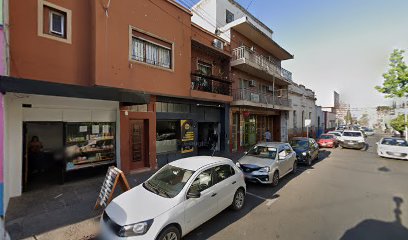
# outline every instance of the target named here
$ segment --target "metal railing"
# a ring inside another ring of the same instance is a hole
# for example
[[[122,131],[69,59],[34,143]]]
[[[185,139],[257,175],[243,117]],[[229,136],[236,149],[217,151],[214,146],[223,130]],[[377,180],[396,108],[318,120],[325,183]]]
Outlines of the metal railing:
[[[274,96],[273,94],[258,92],[260,91],[255,91],[250,89],[240,88],[242,89],[237,89],[233,90],[233,100],[236,101],[241,100],[248,101],[256,103],[268,104],[273,105],[283,106],[287,107],[291,107],[291,100],[285,97],[277,95]]]
[[[231,88],[232,84],[231,82],[227,80],[223,80],[213,76],[209,76],[195,73],[191,73],[191,89],[194,90],[207,92],[225,95],[231,96]]]
[[[273,75],[277,75],[280,76],[289,81],[292,81],[292,73],[289,71],[281,67],[272,61],[265,57],[256,53],[248,48],[248,47],[243,46],[233,49],[233,60],[243,59],[243,58],[254,63],[258,65],[261,69],[266,71]]]

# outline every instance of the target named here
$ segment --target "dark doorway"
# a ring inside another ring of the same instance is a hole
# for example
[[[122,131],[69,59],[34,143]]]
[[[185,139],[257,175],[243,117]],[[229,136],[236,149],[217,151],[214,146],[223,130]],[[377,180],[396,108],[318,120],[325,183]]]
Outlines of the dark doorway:
[[[146,133],[148,132],[147,125],[144,120],[130,120],[130,137],[129,141],[130,149],[130,170],[134,170],[150,166],[148,163],[148,158],[146,155],[146,150],[148,146],[146,139]]]
[[[217,122],[200,122],[202,123],[198,123],[198,154],[201,155],[211,155],[215,147],[215,151],[220,151],[220,129],[219,125],[221,125]]]

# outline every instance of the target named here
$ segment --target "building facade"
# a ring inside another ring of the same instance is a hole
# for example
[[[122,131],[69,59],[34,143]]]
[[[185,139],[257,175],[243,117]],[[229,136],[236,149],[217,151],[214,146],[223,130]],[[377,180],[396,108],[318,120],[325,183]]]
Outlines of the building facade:
[[[289,88],[289,97],[292,101],[292,106],[293,110],[289,112],[288,124],[289,128],[289,138],[294,137],[302,136],[306,136],[309,129],[309,136],[316,137],[319,125],[322,121],[317,114],[316,107],[316,100],[315,93],[311,90],[305,87],[304,85],[292,84]],[[307,128],[305,125],[305,119],[311,119],[311,125]]]
[[[10,74],[1,75],[0,84],[4,106],[4,156],[5,208],[10,197],[18,196],[36,186],[37,176],[45,170],[45,176],[56,169],[62,169],[63,174],[47,181],[51,183],[63,182],[65,176],[74,171],[85,171],[89,167],[117,164],[125,172],[154,169],[178,158],[195,155],[229,151],[230,105],[233,99],[230,71],[231,47],[227,41],[191,22],[191,12],[172,0],[150,0],[113,2],[109,5],[100,1],[33,0],[27,1],[10,1],[9,37],[10,67]],[[57,158],[62,151],[69,157]]]
[[[287,123],[288,113],[291,109],[291,102],[288,96],[288,86],[292,84],[292,74],[280,66],[282,61],[294,58],[291,54],[277,44],[272,37],[272,30],[252,15],[236,2],[229,0],[207,0],[198,2],[192,9],[193,16],[191,21],[216,34],[231,44],[232,53],[231,70],[233,100],[231,104],[230,127],[230,145],[231,151],[243,150],[257,142],[265,140],[263,135],[268,129],[272,134],[273,141],[287,141],[288,131]]]

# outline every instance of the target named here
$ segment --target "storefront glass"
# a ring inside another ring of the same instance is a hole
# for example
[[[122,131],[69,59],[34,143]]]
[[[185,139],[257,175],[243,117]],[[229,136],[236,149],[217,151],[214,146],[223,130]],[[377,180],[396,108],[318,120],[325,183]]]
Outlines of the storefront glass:
[[[179,150],[180,135],[181,133],[180,120],[159,120],[157,121],[156,130],[156,150],[157,154],[171,152],[175,152]]]

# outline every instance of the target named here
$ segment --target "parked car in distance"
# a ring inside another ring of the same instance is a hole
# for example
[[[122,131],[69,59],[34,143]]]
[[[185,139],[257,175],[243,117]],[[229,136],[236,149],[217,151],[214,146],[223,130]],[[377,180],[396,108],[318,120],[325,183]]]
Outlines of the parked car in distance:
[[[298,163],[303,163],[309,165],[307,166],[311,166],[314,160],[317,160],[319,157],[319,149],[318,145],[315,140],[311,138],[297,137],[290,140],[290,144],[293,149],[296,153]]]
[[[408,144],[406,140],[398,138],[394,138],[389,137],[385,138],[382,138],[377,144],[377,154],[381,157],[389,158],[398,159],[408,160]]]
[[[331,134],[321,134],[317,142],[320,148],[321,147],[327,147],[334,148],[338,147],[338,142],[336,136]]]
[[[330,134],[335,136],[338,141],[342,135],[342,132],[338,131],[330,131],[326,133],[329,134]]]
[[[244,173],[245,178],[247,181],[256,182],[264,184],[272,184],[273,186],[277,186],[281,178],[291,172],[296,172],[297,166],[296,154],[288,143],[270,142],[265,143],[259,143],[252,147],[236,164]]]
[[[349,130],[345,130],[342,135],[339,141],[339,145],[343,148],[347,148],[360,149],[360,150],[366,147],[366,141],[364,135],[361,131]]]
[[[181,159],[167,164],[142,184],[116,197],[106,208],[100,221],[101,229],[101,238],[110,240],[121,239],[133,240],[144,239],[172,239],[177,240],[213,217],[229,206],[235,210],[239,210],[244,206],[246,189],[243,172],[230,160],[225,158],[204,156]]]
[[[374,130],[370,128],[364,127],[362,129],[365,133],[367,136],[373,136],[374,134]]]

